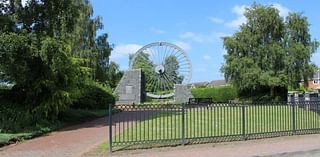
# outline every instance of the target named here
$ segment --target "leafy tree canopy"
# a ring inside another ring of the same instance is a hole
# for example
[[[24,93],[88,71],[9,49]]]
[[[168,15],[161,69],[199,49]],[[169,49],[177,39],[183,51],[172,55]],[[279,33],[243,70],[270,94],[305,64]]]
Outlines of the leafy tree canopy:
[[[93,10],[89,0],[29,0],[25,6],[22,6],[21,0],[0,0],[0,72],[1,76],[0,80],[6,80],[12,82],[14,86],[11,91],[17,103],[28,107],[29,111],[47,117],[54,117],[60,112],[68,108],[73,101],[77,97],[78,90],[84,80],[90,79],[104,83],[108,83],[108,79],[112,79],[112,84],[114,87],[117,82],[114,82],[123,74],[119,71],[119,67],[113,62],[109,68],[109,59],[112,49],[107,40],[109,35],[103,34],[97,38],[96,31],[102,28],[101,17],[97,17],[93,18]],[[108,74],[111,72],[116,74]]]
[[[225,63],[221,69],[224,72],[226,79],[231,81],[237,88],[241,95],[253,95],[260,92],[268,92],[269,97],[280,96],[285,97],[288,86],[298,87],[300,80],[307,81],[308,76],[312,75],[315,66],[310,61],[311,56],[315,51],[319,44],[317,41],[312,41],[309,31],[309,24],[306,17],[299,13],[290,13],[284,20],[279,14],[279,10],[271,6],[265,6],[254,3],[251,7],[247,8],[244,14],[247,20],[246,23],[242,24],[239,31],[235,33],[230,37],[223,37],[224,46],[227,51],[225,58]]]

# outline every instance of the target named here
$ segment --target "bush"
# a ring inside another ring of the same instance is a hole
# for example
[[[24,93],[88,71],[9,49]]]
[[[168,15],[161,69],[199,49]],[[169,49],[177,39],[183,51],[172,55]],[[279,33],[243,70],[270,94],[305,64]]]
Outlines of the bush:
[[[236,98],[237,98],[237,92],[236,88],[235,88],[231,86],[222,86],[220,87],[215,87],[197,88],[191,90],[191,91],[194,98],[212,98],[214,102],[229,102],[227,101],[232,100]]]
[[[0,133],[3,132],[15,132],[19,130],[22,130],[23,126],[31,125],[30,124],[32,115],[27,113],[29,112],[24,112],[24,110],[20,108],[18,108],[12,107],[16,105],[8,104],[3,104],[3,101],[0,106]]]
[[[67,110],[72,103],[72,93],[76,88],[76,84],[78,81],[78,67],[71,61],[71,49],[69,43],[65,42],[62,40],[48,37],[38,38],[38,36],[24,33],[0,33],[0,67],[2,75],[11,82],[14,82],[11,92],[14,96],[15,101],[20,101],[16,103],[22,106],[28,106],[28,110],[39,117],[54,119],[61,111]]]
[[[41,132],[49,129],[50,130],[51,129],[47,127],[55,127],[60,125],[59,121],[53,120],[49,120],[42,117],[39,117],[34,114],[25,106],[20,105],[7,101],[1,100],[0,103],[0,133],[7,133],[28,132],[32,132],[36,131],[37,132]]]
[[[108,87],[103,86],[100,84],[96,83],[92,81],[87,81],[87,82],[80,86],[80,94],[71,107],[77,109],[107,109],[108,105],[110,104],[114,104],[115,100],[115,98],[113,94],[112,95],[112,90]]]

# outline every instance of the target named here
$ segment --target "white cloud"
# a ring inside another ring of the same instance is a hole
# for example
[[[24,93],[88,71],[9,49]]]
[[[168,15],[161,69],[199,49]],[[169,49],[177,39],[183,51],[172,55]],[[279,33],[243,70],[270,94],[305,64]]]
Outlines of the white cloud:
[[[189,42],[204,43],[209,43],[216,42],[221,40],[221,37],[230,36],[232,35],[226,33],[220,32],[213,32],[205,34],[196,33],[192,32],[185,32],[181,34],[180,33],[179,37],[184,40],[191,41]]]
[[[21,3],[24,8],[29,0],[21,0]]]
[[[224,47],[222,50],[222,54],[225,55],[227,54],[227,51]]]
[[[279,13],[281,17],[285,17],[288,16],[288,15],[290,11],[289,9],[285,7],[280,4],[276,3],[271,4],[273,7],[279,10]]]
[[[205,60],[211,60],[212,59],[211,56],[207,55],[204,55],[203,58]]]
[[[226,24],[227,26],[233,28],[237,28],[241,25],[245,23],[246,23],[246,19],[245,16],[239,16],[238,18]]]
[[[8,6],[10,2],[9,1],[0,2],[3,3],[1,4],[7,7]],[[1,8],[0,13],[5,14],[6,13],[4,9],[2,9]]]
[[[224,20],[216,17],[209,17],[208,19],[212,22],[216,24],[220,24],[224,23]]]
[[[205,41],[207,37],[205,37],[205,36],[201,34],[197,34],[192,32],[185,32],[179,35],[181,36],[178,36],[182,39],[189,39],[195,42],[199,42],[200,43]]]
[[[128,57],[129,54],[132,54],[139,50],[142,46],[143,45],[133,44],[120,44],[116,46],[115,46],[114,50],[112,52],[110,57],[112,60],[125,57]]]
[[[247,7],[250,7],[246,5],[237,5],[232,8],[232,12],[236,14],[237,16],[238,17],[234,20],[226,23],[226,26],[233,28],[237,28],[241,25],[245,23],[246,23],[247,20],[245,16],[244,17],[244,13]],[[279,14],[281,17],[285,17],[288,16],[288,15],[290,11],[291,10],[286,7],[281,5],[282,4],[276,3],[271,3],[270,5],[279,10]]]
[[[181,48],[186,51],[189,51],[191,48],[190,44],[187,43],[182,41],[174,41],[173,43]]]
[[[237,5],[232,8],[232,12],[238,15],[243,15],[243,14],[248,6],[246,5]]]
[[[221,39],[223,37],[232,36],[232,34],[221,32],[216,32],[216,38]]]
[[[150,27],[150,31],[157,34],[165,34],[166,32],[167,31],[156,28],[152,27],[151,29]]]
[[[237,28],[242,24],[246,22],[246,17],[244,15],[245,9],[249,6],[245,5],[235,5],[237,6],[233,7],[232,12],[236,14],[237,16],[238,17],[234,20],[230,22],[226,23],[227,26],[233,28]]]

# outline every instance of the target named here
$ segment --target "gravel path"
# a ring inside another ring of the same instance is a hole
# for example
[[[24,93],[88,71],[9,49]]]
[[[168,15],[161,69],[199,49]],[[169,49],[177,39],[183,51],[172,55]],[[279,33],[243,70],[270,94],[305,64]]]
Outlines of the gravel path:
[[[62,129],[37,138],[32,139],[15,145],[11,145],[1,148],[0,149],[0,157],[75,157],[80,156],[84,153],[89,151],[94,148],[98,145],[108,140],[108,130],[107,117],[103,117],[92,121]],[[113,120],[115,124],[121,127],[121,121],[128,120],[130,116],[134,116],[134,114],[138,114],[138,112],[128,112],[124,113],[119,113],[113,116]]]

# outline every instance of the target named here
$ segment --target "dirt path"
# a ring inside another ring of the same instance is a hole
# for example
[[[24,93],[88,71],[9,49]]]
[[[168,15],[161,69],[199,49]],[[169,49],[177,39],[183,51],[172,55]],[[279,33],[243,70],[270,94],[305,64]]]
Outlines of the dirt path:
[[[273,138],[257,140],[242,141],[234,142],[230,142],[210,144],[203,144],[184,146],[172,147],[156,148],[152,149],[120,151],[112,154],[113,157],[177,157],[243,157],[316,157],[320,156],[320,135],[319,134],[315,135],[310,135],[294,136]],[[90,152],[83,155],[86,157],[95,157],[110,156],[107,152],[102,153],[104,154],[98,153]]]
[[[92,149],[98,145],[108,140],[108,130],[107,117],[98,119],[78,125],[73,126],[65,128],[31,140],[14,145],[7,146],[3,148],[0,148],[0,156],[3,157],[75,157],[80,156],[84,153]],[[129,120],[133,114],[140,114],[136,112],[129,113],[127,112],[125,113],[119,113],[113,116],[113,120],[116,124],[116,125],[120,126],[121,122],[125,120]]]

